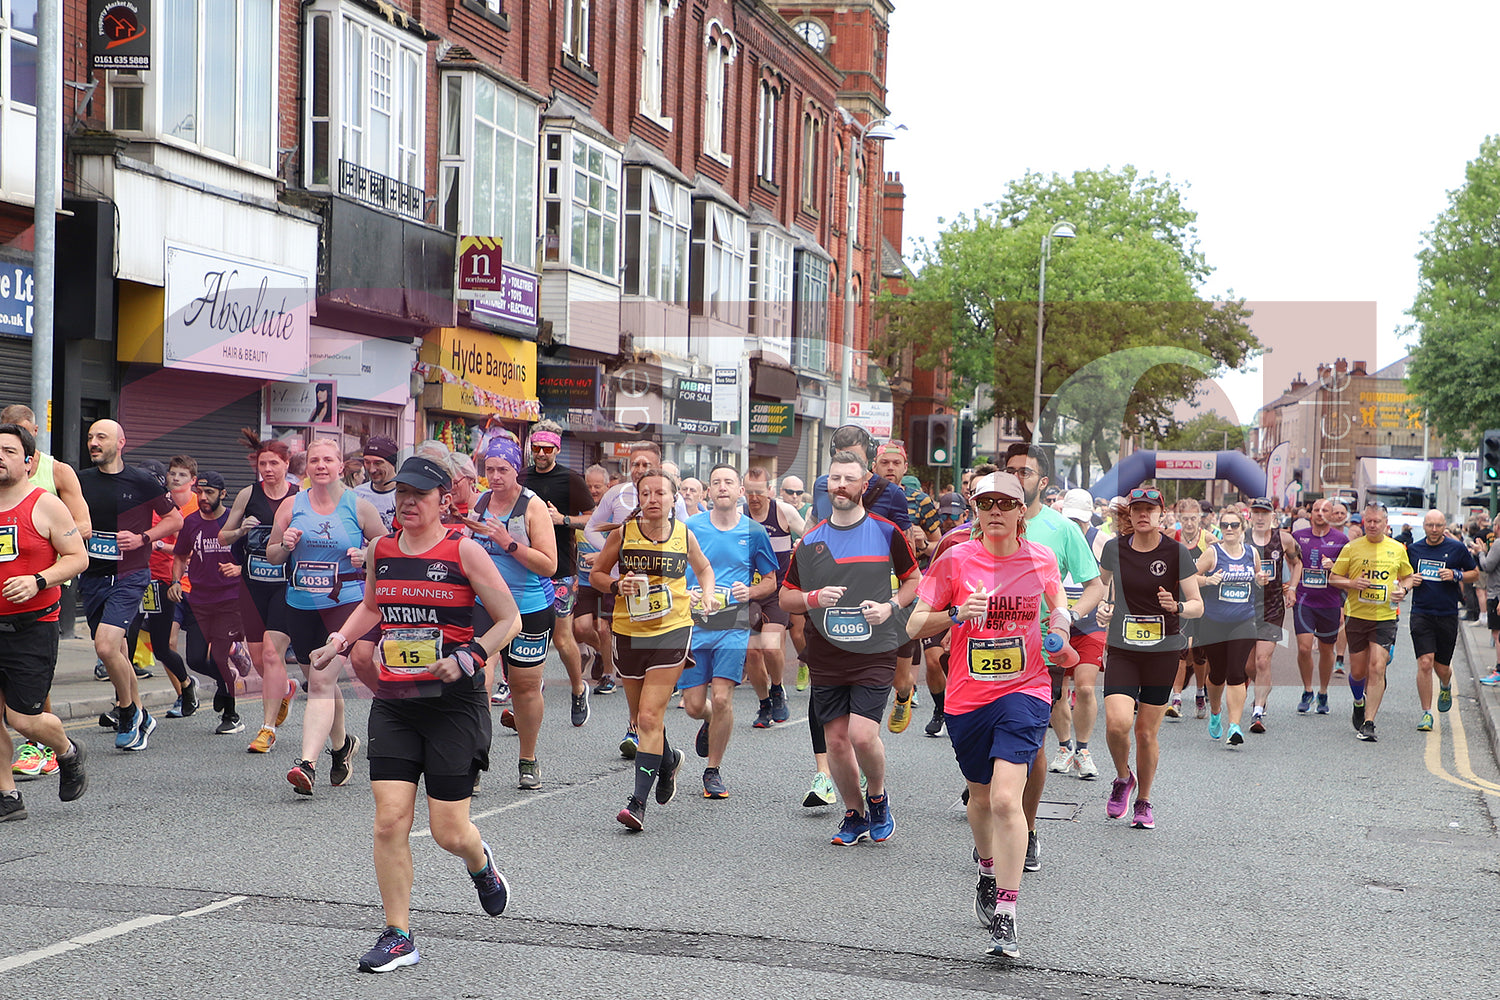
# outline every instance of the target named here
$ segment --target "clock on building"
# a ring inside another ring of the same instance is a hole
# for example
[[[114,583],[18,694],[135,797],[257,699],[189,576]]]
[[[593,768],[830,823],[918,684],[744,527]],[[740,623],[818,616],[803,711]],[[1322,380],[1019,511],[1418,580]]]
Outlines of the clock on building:
[[[814,20],[803,20],[794,25],[794,30],[813,48],[820,53],[825,50],[827,43],[827,33],[821,24]]]

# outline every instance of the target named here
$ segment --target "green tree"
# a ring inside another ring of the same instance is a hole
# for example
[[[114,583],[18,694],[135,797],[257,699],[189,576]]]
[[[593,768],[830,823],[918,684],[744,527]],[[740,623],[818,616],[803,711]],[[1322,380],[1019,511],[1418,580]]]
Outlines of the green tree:
[[[1429,423],[1446,441],[1468,448],[1476,447],[1479,433],[1489,427],[1500,426],[1500,136],[1485,138],[1478,156],[1467,164],[1464,185],[1448,194],[1448,206],[1439,214],[1419,253],[1419,287],[1409,314],[1416,321],[1406,332],[1418,335],[1406,372],[1408,386],[1427,411]]]
[[[1060,219],[1074,224],[1076,239],[1053,239],[1048,263],[1044,335],[1043,392],[1050,395],[1084,365],[1129,347],[1180,346],[1204,353],[1221,366],[1238,367],[1260,349],[1248,326],[1242,300],[1205,300],[1198,292],[1211,270],[1198,246],[1194,212],[1185,207],[1178,186],[1127,166],[1120,170],[1080,171],[1069,177],[1031,173],[1010,183],[1000,199],[949,224],[933,243],[919,245],[910,294],[881,301],[886,333],[877,348],[892,353],[911,347],[920,366],[946,365],[955,376],[955,402],[969,398],[976,384],[990,383],[995,407],[978,417],[1011,417],[1030,435],[1033,406],[1037,299],[1042,237]],[[1203,375],[1189,366],[1166,364],[1106,395],[1128,397],[1122,430],[1154,440],[1176,425],[1172,413],[1180,402],[1196,398]],[[1107,470],[1122,428],[1119,406],[1079,406],[1057,415],[1060,425],[1043,428],[1043,440],[1061,440],[1066,430]]]

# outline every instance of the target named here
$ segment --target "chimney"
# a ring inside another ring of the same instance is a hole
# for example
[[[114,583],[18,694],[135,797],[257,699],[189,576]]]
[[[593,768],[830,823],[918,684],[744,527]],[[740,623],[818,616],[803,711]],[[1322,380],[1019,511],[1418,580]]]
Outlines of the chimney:
[[[904,186],[901,181],[899,171],[893,172],[887,171],[885,175],[883,198],[883,209],[882,234],[899,255],[903,253],[904,204]]]
[[[1340,374],[1344,374],[1347,373],[1349,367],[1348,362],[1345,358],[1340,357],[1335,360],[1334,367],[1335,371]]]
[[[1351,375],[1367,375],[1368,373],[1365,360],[1357,360],[1352,363]]]
[[[1292,380],[1290,386],[1290,391],[1295,392],[1305,389],[1308,384],[1300,371],[1299,371]],[[1320,373],[1321,375],[1321,366]]]

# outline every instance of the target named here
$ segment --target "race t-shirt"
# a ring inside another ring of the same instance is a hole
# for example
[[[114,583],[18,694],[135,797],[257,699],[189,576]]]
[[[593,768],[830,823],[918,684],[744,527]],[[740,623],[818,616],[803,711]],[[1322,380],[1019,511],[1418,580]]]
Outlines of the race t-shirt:
[[[1402,579],[1413,572],[1405,547],[1386,535],[1377,545],[1362,535],[1345,546],[1335,561],[1331,573],[1348,578],[1367,577],[1372,585],[1363,589],[1345,591],[1345,614],[1349,617],[1372,621],[1391,621],[1398,617],[1398,609],[1390,604],[1390,590]]]
[[[1297,603],[1303,607],[1329,609],[1342,607],[1344,593],[1328,584],[1328,571],[1322,568],[1322,558],[1335,559],[1350,539],[1339,529],[1330,529],[1320,536],[1310,528],[1293,532],[1293,537],[1301,551],[1302,573],[1297,592]]]
[[[152,512],[165,517],[176,509],[163,484],[147,471],[127,465],[118,473],[106,473],[94,466],[79,471],[81,491],[90,513],[92,532],[86,543],[91,562],[83,576],[123,575],[148,568],[150,550],[143,546],[128,552],[119,551],[117,540],[119,532],[144,533],[153,527]]]
[[[950,607],[961,606],[980,588],[990,592],[985,618],[961,622],[952,628],[945,712],[961,715],[1013,693],[1024,693],[1050,704],[1051,683],[1042,648],[1043,593],[1061,586],[1056,556],[1044,546],[1023,539],[1016,552],[1004,557],[996,556],[980,541],[968,541],[952,547],[935,560],[918,587],[918,597],[941,614]]]
[[[747,514],[737,512],[737,524],[731,529],[721,529],[712,523],[710,512],[703,512],[688,518],[687,526],[713,571],[718,611],[705,617],[698,606],[694,606],[693,648],[730,648],[742,650],[748,646],[751,608],[749,603],[737,603],[732,594],[732,584],[741,583],[750,586],[778,572],[778,562],[768,534],[763,526]],[[687,571],[688,588],[698,588],[700,585],[689,563]]]
[[[1463,543],[1446,535],[1437,546],[1430,545],[1424,536],[1407,547],[1408,561],[1423,582],[1412,590],[1412,612],[1426,615],[1454,617],[1458,615],[1461,598],[1461,576],[1465,571],[1478,568],[1473,555]],[[1455,578],[1446,582],[1438,579],[1438,573],[1445,568],[1452,570]]]
[[[240,587],[239,575],[225,576],[219,569],[219,565],[236,565],[237,561],[229,546],[220,542],[218,536],[228,516],[227,508],[219,517],[210,519],[197,510],[186,515],[183,528],[178,533],[173,550],[173,556],[187,559],[187,570],[194,582],[190,603],[196,607],[233,601],[238,598]]]
[[[368,500],[379,514],[385,529],[388,533],[392,531],[394,525],[396,492],[394,481],[389,490],[383,492],[377,491],[371,483],[366,482],[354,487],[354,492],[357,496]]]
[[[534,465],[526,468],[520,478],[522,486],[529,489],[545,503],[549,503],[561,513],[574,518],[593,509],[594,503],[583,478],[570,469],[558,464],[546,473],[539,472]],[[557,523],[554,527],[556,538],[557,568],[552,577],[558,579],[572,575],[575,557],[573,539],[574,531]]]
[[[1180,650],[1185,644],[1181,633],[1179,615],[1162,609],[1158,597],[1158,588],[1166,588],[1176,600],[1182,600],[1180,581],[1196,575],[1195,555],[1184,545],[1163,533],[1156,547],[1148,551],[1137,551],[1131,543],[1132,536],[1114,537],[1106,541],[1100,562],[1100,568],[1112,574],[1115,605],[1108,629],[1108,646],[1128,651],[1148,653]]]

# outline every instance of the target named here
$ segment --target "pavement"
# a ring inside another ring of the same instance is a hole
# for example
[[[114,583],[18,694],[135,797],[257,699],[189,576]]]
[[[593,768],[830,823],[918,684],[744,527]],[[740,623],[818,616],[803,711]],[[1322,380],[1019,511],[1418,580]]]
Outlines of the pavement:
[[[1456,694],[1466,690],[1475,699],[1486,729],[1492,752],[1500,757],[1500,685],[1490,686],[1479,683],[1479,678],[1488,675],[1491,663],[1500,662],[1500,654],[1493,649],[1490,636],[1482,616],[1479,622],[1460,621],[1460,640],[1463,644],[1471,668],[1467,676],[1461,676],[1462,671],[1455,669],[1453,683]]]

